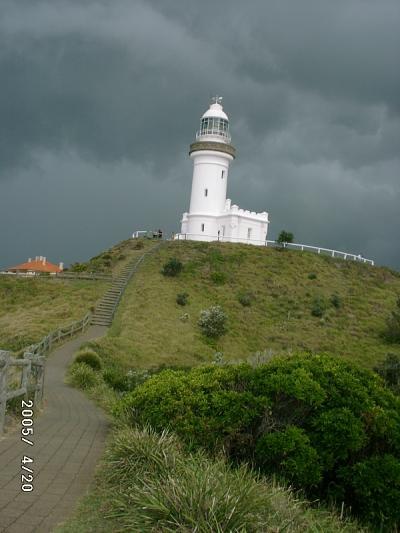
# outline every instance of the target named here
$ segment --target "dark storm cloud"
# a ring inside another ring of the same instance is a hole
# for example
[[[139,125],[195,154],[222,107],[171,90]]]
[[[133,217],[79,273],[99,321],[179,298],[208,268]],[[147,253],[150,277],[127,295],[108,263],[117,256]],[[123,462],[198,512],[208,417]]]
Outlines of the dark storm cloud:
[[[29,242],[46,247],[68,260],[111,244],[140,226],[159,226],[176,231],[181,213],[187,208],[191,177],[187,149],[211,94],[223,94],[238,155],[230,175],[230,197],[245,208],[271,211],[271,238],[283,227],[293,230],[299,240],[361,252],[400,267],[400,252],[396,235],[400,226],[400,71],[398,67],[400,8],[398,1],[340,0],[331,3],[326,0],[254,0],[249,3],[232,1],[152,0],[142,1],[70,0],[45,1],[3,0],[0,6],[0,222],[4,228],[18,205],[18,221],[1,234],[1,264],[18,260],[22,255],[51,254],[45,250],[26,250]],[[58,236],[45,222],[51,217],[58,222]],[[72,205],[74,209],[73,221],[66,222]],[[37,227],[28,224],[34,211]]]

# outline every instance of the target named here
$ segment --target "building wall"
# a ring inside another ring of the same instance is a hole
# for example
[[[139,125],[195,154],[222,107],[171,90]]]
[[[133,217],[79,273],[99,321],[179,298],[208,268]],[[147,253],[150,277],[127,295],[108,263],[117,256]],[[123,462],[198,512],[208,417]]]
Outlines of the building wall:
[[[226,199],[228,171],[230,162],[233,158],[229,154],[225,154],[221,152],[203,150],[191,154],[194,164],[190,205],[189,212],[192,214],[203,213],[207,213],[216,215],[224,211]]]
[[[219,240],[227,242],[239,242],[253,244],[262,244],[267,237],[268,224],[268,220],[257,217],[245,216],[238,213],[226,213],[214,216],[205,214],[196,214],[186,213],[183,218],[181,232],[184,234],[188,234],[188,238],[195,240],[208,241]]]

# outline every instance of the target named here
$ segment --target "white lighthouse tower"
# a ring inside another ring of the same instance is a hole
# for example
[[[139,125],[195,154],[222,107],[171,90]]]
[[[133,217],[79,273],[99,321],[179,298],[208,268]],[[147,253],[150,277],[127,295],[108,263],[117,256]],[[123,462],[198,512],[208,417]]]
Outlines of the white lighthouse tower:
[[[267,212],[257,213],[241,209],[236,205],[231,205],[231,200],[226,198],[229,166],[235,157],[235,149],[231,143],[231,138],[229,130],[229,120],[221,105],[222,97],[214,97],[209,108],[203,115],[200,124],[200,129],[196,136],[196,141],[190,145],[189,153],[194,164],[189,212],[183,214],[181,225],[181,233],[175,237],[195,240],[210,241],[217,240],[233,242],[243,242],[254,244],[263,244],[267,236],[269,220]]]

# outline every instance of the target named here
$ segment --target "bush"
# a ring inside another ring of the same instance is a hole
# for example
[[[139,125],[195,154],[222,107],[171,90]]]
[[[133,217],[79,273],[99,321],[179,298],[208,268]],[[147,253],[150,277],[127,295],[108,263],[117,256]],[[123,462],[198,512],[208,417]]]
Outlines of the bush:
[[[392,353],[388,353],[384,361],[383,361],[374,368],[374,371],[378,373],[384,380],[386,384],[396,392],[400,392],[400,356]]]
[[[103,379],[110,387],[119,392],[128,392],[133,391],[136,387],[144,382],[148,378],[150,374],[147,370],[129,370],[124,372],[121,368],[109,368],[103,371]]]
[[[387,465],[386,455],[392,456],[391,461],[400,461],[400,399],[383,386],[378,376],[335,357],[324,355],[299,355],[290,357],[274,358],[270,363],[253,368],[248,364],[198,367],[188,372],[164,371],[148,380],[119,402],[117,413],[124,413],[131,423],[143,425],[149,424],[159,431],[168,428],[176,431],[190,449],[202,447],[215,452],[223,448],[231,459],[252,462],[263,471],[276,474],[290,480],[296,487],[304,489],[314,498],[332,498],[353,508],[361,515],[380,525],[381,516],[387,531],[398,521],[398,508],[391,503],[398,495],[397,467],[393,466],[393,472],[379,488],[380,501],[374,491],[362,490],[362,482],[352,485],[349,481],[354,472],[355,480],[365,473],[366,465],[375,458]],[[373,515],[366,513],[368,508],[373,508]]]
[[[241,305],[245,307],[251,306],[252,303],[255,298],[254,294],[251,292],[250,292],[246,291],[248,292],[243,292],[238,295],[238,300]]]
[[[331,295],[330,301],[332,305],[332,306],[338,309],[342,307],[342,301],[339,295],[335,293]]]
[[[94,370],[100,370],[102,366],[101,360],[97,353],[93,350],[89,348],[85,348],[80,350],[76,356],[74,360],[74,364],[79,364],[84,363],[90,367]]]
[[[186,293],[181,293],[177,294],[176,299],[176,303],[181,306],[185,306],[188,302],[188,293],[184,292]]]
[[[85,363],[75,363],[69,368],[67,382],[77,388],[85,390],[94,387],[100,383],[100,380],[97,373],[89,366]]]
[[[287,480],[294,483],[298,486],[306,487],[318,484],[322,478],[317,451],[311,446],[309,438],[303,430],[294,426],[289,426],[283,431],[278,431],[266,434],[258,440],[256,448],[256,457],[264,472],[269,473],[279,473]]]
[[[354,491],[354,500],[355,510],[362,516],[372,523],[381,525],[380,531],[384,531],[397,530],[395,524],[400,524],[400,460],[392,455],[386,454],[382,456],[377,455],[357,463],[352,467],[346,468],[341,471],[341,476],[344,482],[350,489]]]
[[[308,274],[308,279],[312,280],[317,279],[317,274],[313,272]]]
[[[323,298],[319,296],[318,296],[313,299],[311,311],[312,316],[317,317],[321,317],[323,316],[326,309],[326,304]]]
[[[386,330],[384,334],[387,341],[393,343],[400,343],[400,296],[399,296],[396,303],[396,309],[392,312],[390,316],[386,322]]]
[[[201,311],[199,321],[198,319],[198,324],[201,330],[204,335],[210,338],[217,338],[221,336],[226,333],[227,329],[226,323],[228,318],[223,310],[220,306],[213,306],[208,309]]]
[[[286,243],[292,243],[294,239],[294,237],[293,233],[282,230],[279,235],[276,241],[278,243],[282,245],[283,245]]]
[[[215,285],[223,285],[225,284],[227,280],[227,276],[226,273],[217,271],[211,273],[211,279]]]
[[[182,263],[176,258],[170,258],[163,266],[162,271],[161,271],[164,276],[174,277],[176,276],[182,271],[183,267]]]
[[[235,389],[235,383],[240,380],[241,373],[239,367],[230,366],[226,367],[200,367],[187,372],[166,370],[152,377],[121,401],[116,412],[117,416],[122,415],[132,423],[149,424],[159,431],[170,427],[180,435],[190,446],[201,447],[216,451],[221,445],[228,451],[233,443],[236,447],[240,437],[251,424],[254,417],[261,417],[268,400]],[[247,367],[243,367],[242,379],[247,372]]]
[[[143,240],[135,240],[133,247],[133,249],[140,250],[138,249],[143,249],[145,245]]]
[[[260,478],[244,466],[233,468],[222,458],[212,459],[201,452],[193,453],[185,452],[179,439],[174,435],[165,431],[158,434],[150,428],[140,429],[124,429],[115,434],[106,453],[102,470],[101,505],[99,509],[102,526],[109,531],[139,531],[143,533],[159,531],[202,532],[241,532],[256,533],[262,531],[279,531],[283,529],[288,533],[297,533],[301,531],[322,531],[328,533],[360,530],[346,521],[342,522],[334,515],[318,509],[310,509],[280,486]],[[94,514],[91,506],[89,516],[85,517],[86,530],[97,531],[96,527],[89,527]],[[81,528],[75,527],[70,530],[75,531]]]

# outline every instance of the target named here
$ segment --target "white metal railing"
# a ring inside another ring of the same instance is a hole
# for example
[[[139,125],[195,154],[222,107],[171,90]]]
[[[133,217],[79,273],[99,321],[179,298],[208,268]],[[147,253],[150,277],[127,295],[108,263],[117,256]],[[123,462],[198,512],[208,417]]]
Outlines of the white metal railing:
[[[149,234],[148,230],[138,230],[140,231],[136,231],[132,234],[132,238],[139,238],[141,236],[147,236],[148,232]]]
[[[206,130],[196,131],[196,140],[200,140],[204,138],[204,137],[211,136],[221,137],[229,143],[231,142],[231,136],[229,133],[214,129],[210,129]]]
[[[374,261],[370,259],[365,258],[360,254],[357,255],[352,253],[335,250],[322,247],[296,243],[278,243],[277,241],[269,240],[250,239],[235,237],[227,237],[220,235],[218,236],[205,234],[183,233],[177,233],[174,237],[175,240],[198,240],[209,241],[211,240],[223,242],[234,242],[257,245],[259,246],[284,248],[305,251],[310,251],[319,254],[329,255],[334,258],[340,258],[346,260],[352,260],[368,264],[374,266]]]

